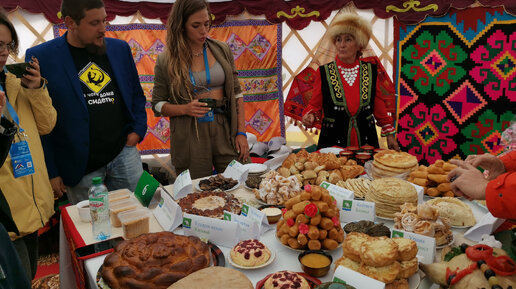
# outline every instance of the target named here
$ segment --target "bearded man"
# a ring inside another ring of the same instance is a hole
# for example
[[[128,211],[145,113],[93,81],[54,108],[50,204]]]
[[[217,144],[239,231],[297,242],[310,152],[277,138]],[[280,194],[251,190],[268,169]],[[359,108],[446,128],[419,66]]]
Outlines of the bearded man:
[[[48,90],[57,114],[57,123],[52,132],[42,138],[45,160],[55,197],[59,197],[66,192],[70,202],[75,204],[88,198],[88,190],[93,177],[102,177],[109,191],[127,187],[133,192],[143,171],[140,155],[136,147],[137,143],[143,140],[147,127],[147,119],[145,109],[145,98],[129,45],[124,41],[105,37],[106,27],[106,12],[102,0],[62,0],[61,13],[68,31],[62,36],[34,47],[27,50],[26,59],[30,60],[33,55],[40,59],[41,75],[48,80]]]

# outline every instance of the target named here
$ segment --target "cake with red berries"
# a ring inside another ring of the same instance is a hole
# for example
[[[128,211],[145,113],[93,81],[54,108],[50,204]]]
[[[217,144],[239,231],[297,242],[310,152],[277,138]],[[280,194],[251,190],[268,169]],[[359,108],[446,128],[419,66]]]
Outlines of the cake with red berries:
[[[234,263],[241,266],[248,267],[255,267],[263,264],[267,262],[271,257],[271,251],[262,243],[255,239],[253,240],[245,240],[241,241],[236,245],[233,248],[230,253],[231,258]]]

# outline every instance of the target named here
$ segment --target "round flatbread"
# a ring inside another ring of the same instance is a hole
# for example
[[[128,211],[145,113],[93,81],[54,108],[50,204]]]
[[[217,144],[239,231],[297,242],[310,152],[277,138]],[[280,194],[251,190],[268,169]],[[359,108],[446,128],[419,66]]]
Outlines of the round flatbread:
[[[195,272],[185,277],[168,287],[168,289],[189,289],[193,288],[200,289],[217,289],[221,288],[228,289],[254,289],[252,282],[241,272],[233,269],[217,266],[215,267],[209,267]]]
[[[390,172],[394,173],[403,174],[401,173],[411,172],[417,169],[418,167],[418,165],[411,167],[407,168],[403,168],[391,167],[384,165],[382,163],[375,161],[372,162],[372,163],[374,167],[382,171]]]
[[[389,167],[400,168],[411,168],[417,166],[418,162],[416,157],[405,152],[399,152],[392,150],[384,150],[374,155],[374,160],[384,165]]]

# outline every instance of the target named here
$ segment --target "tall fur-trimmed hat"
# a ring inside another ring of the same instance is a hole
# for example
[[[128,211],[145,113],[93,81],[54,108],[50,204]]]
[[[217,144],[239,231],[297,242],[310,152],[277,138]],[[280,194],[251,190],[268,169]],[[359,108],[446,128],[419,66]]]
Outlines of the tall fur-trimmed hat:
[[[359,46],[363,49],[367,46],[372,34],[372,28],[370,23],[361,17],[355,14],[349,13],[339,13],[333,20],[328,30],[329,35],[333,43],[336,37],[341,34],[349,34],[353,36],[357,42]]]

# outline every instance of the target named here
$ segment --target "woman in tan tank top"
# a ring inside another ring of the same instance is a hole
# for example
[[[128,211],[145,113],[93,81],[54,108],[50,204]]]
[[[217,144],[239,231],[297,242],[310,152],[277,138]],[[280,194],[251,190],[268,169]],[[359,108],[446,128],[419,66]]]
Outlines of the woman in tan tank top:
[[[166,49],[158,58],[155,69],[155,83],[152,100],[153,109],[156,114],[170,117],[171,127],[171,152],[172,162],[178,173],[189,168],[192,178],[210,175],[214,166],[217,172],[222,173],[227,165],[234,159],[246,163],[249,158],[249,149],[245,132],[245,122],[244,103],[231,50],[226,43],[207,38],[211,23],[207,2],[203,0],[180,0],[175,2],[168,20],[167,45]]]

